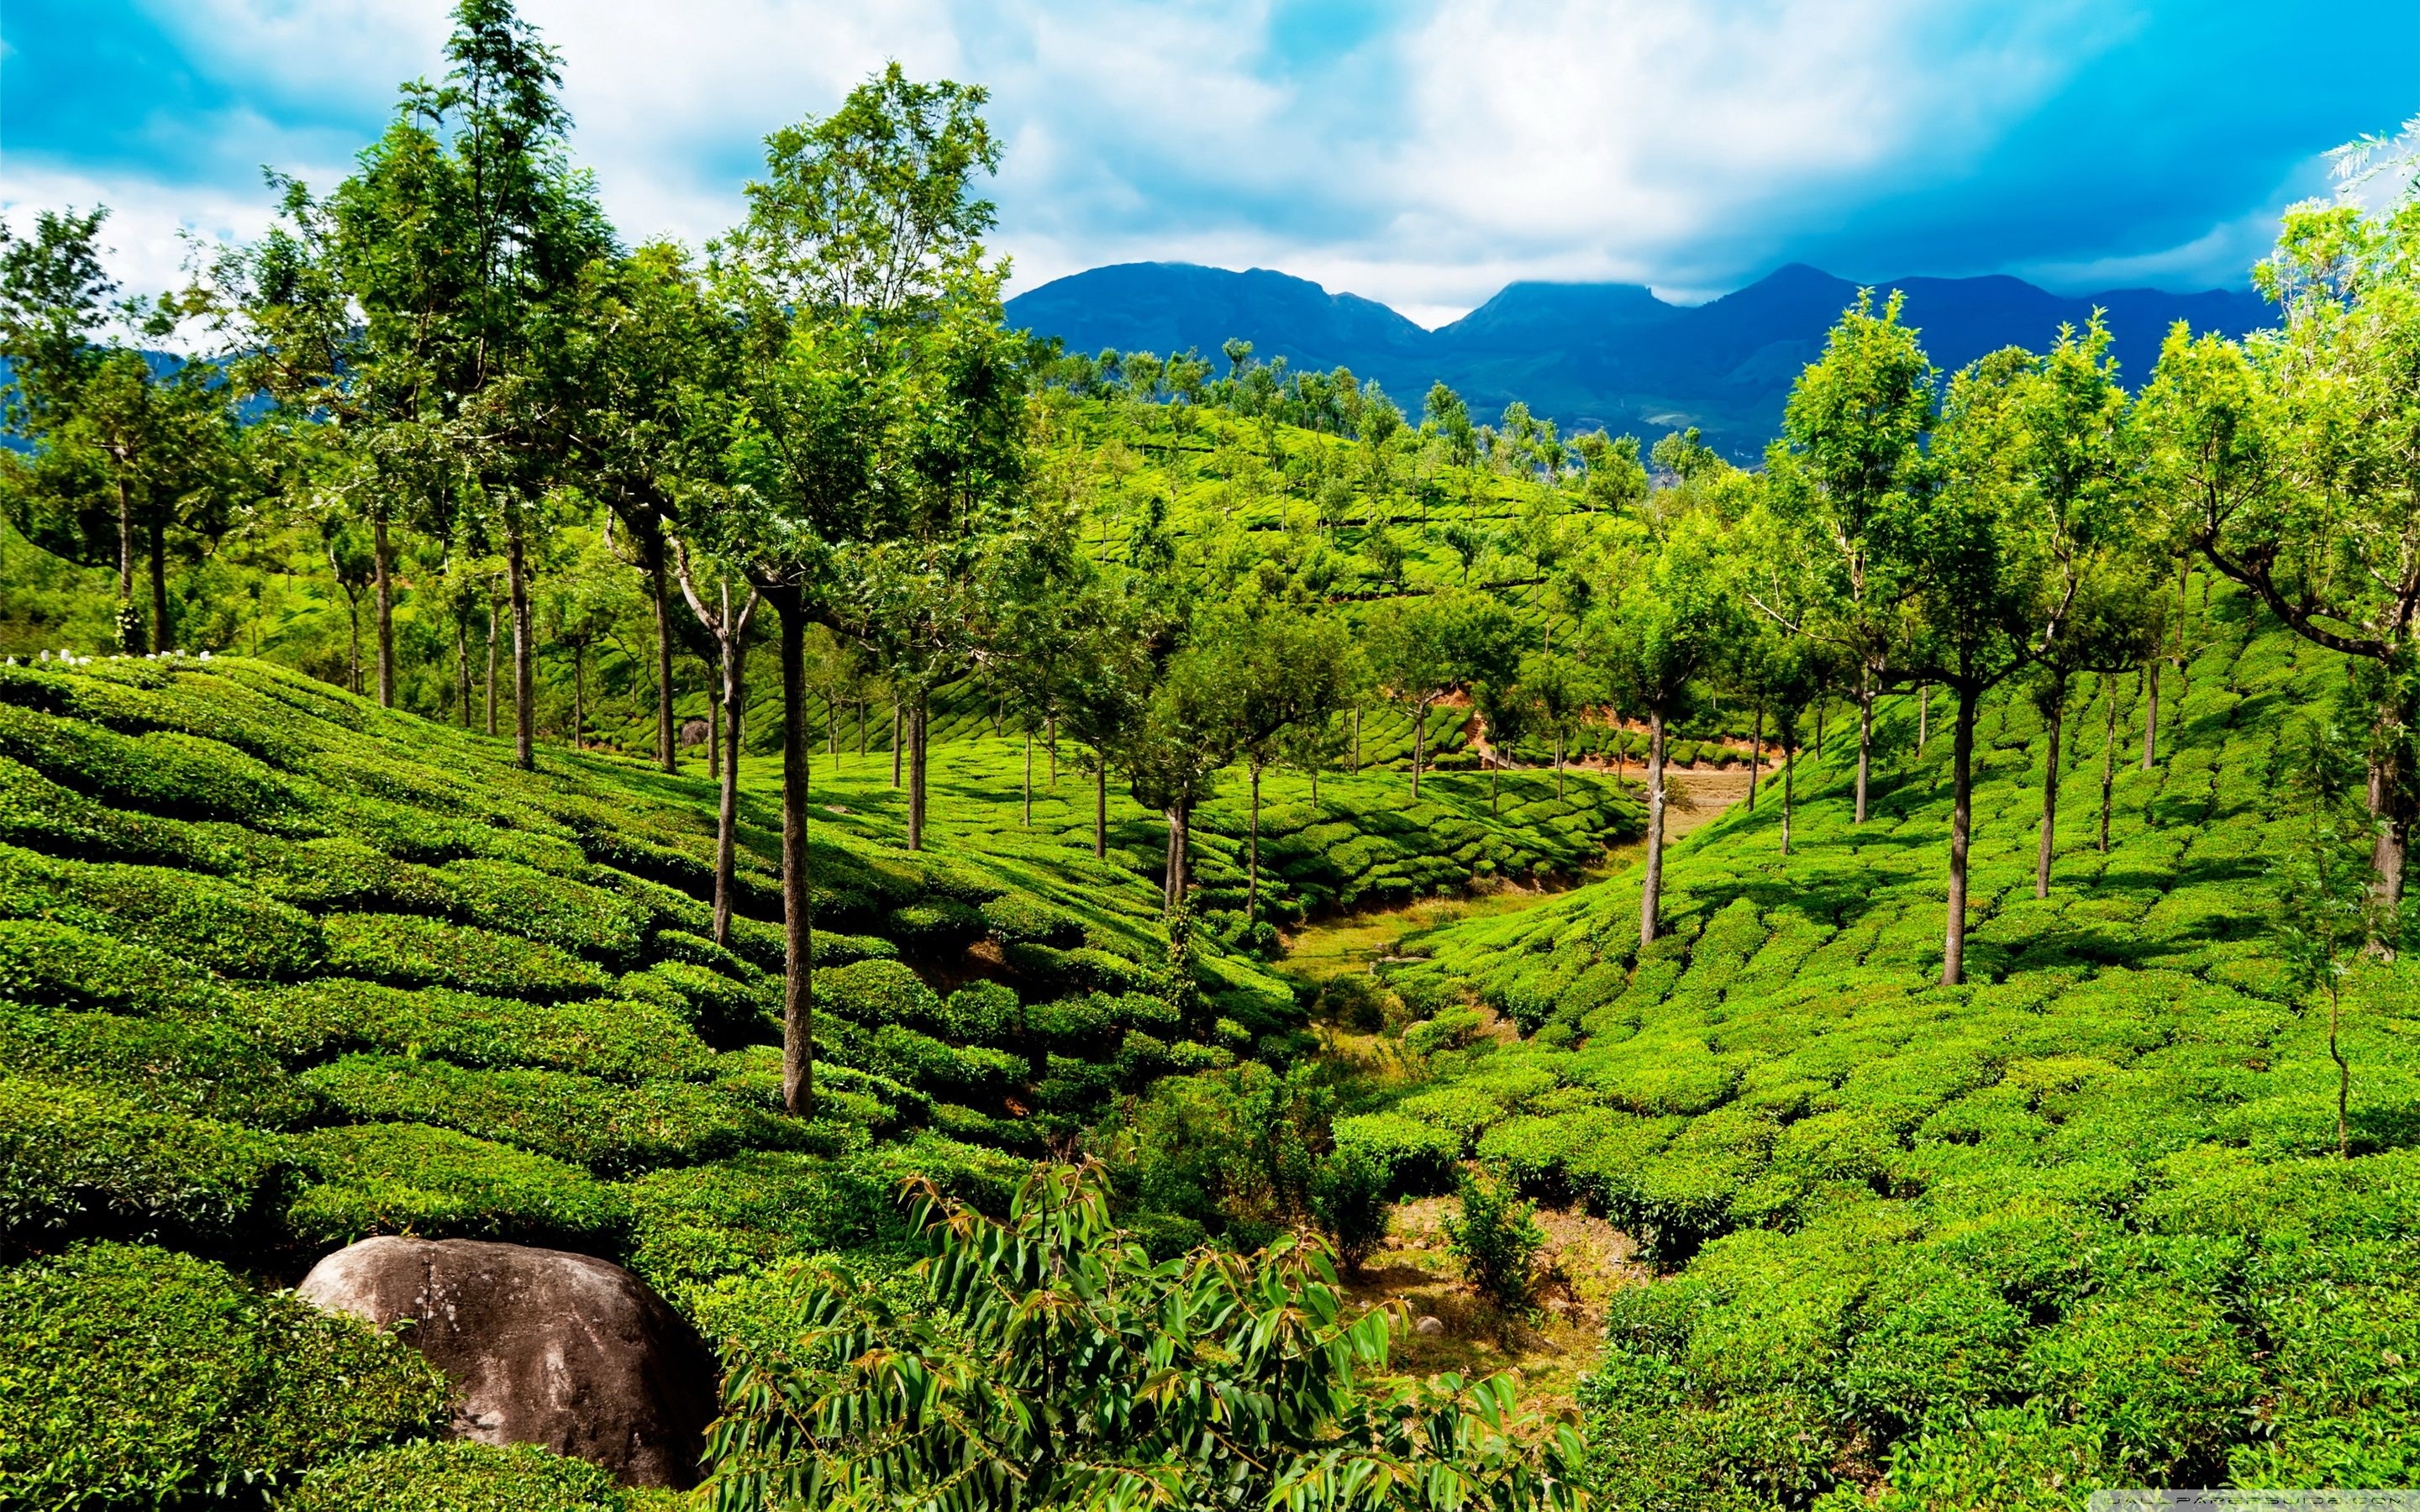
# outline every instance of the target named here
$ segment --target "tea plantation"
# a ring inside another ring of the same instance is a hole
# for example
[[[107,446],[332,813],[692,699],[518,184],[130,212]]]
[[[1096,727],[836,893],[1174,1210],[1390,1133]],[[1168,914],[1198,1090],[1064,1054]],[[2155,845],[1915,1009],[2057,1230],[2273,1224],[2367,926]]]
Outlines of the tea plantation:
[[[1291,990],[1252,958],[1201,936],[1198,1018],[1181,1017],[1158,910],[1156,823],[1122,796],[1106,862],[1091,856],[1091,789],[1071,770],[1022,825],[1017,747],[987,737],[936,748],[935,851],[898,850],[887,764],[818,759],[814,862],[820,1103],[811,1122],[783,1117],[777,1102],[781,937],[769,777],[750,764],[736,925],[727,950],[710,942],[711,790],[704,780],[549,748],[534,774],[513,768],[509,745],[393,712],[260,662],[101,658],[0,668],[0,1504],[87,1507],[279,1500],[298,1507],[372,1505],[407,1485],[430,1504],[617,1505],[645,1500],[551,1457],[426,1443],[446,1419],[445,1392],[416,1355],[278,1292],[326,1251],[376,1232],[494,1238],[581,1249],[625,1262],[716,1334],[749,1324],[778,1261],[813,1251],[854,1252],[876,1269],[906,1234],[895,1190],[910,1171],[988,1203],[1036,1156],[1156,1077],[1301,1054],[1310,1043]],[[1503,782],[1499,821],[1476,774],[1431,781],[1413,808],[1402,774],[1324,779],[1316,805],[1296,778],[1270,780],[1262,820],[1266,900],[1282,916],[1340,898],[1400,896],[1492,872],[1572,871],[1636,821],[1605,783],[1523,774]],[[1241,793],[1230,792],[1203,823],[1202,869],[1215,906],[1240,901]]]
[[[1874,817],[1851,825],[1852,748],[1801,766],[1791,855],[1780,855],[1777,782],[1679,846],[1669,869],[1666,938],[1637,949],[1636,876],[1593,885],[1520,915],[1449,926],[1410,947],[1428,959],[1394,968],[1393,985],[1434,1017],[1430,1043],[1469,1039],[1465,989],[1521,1024],[1526,1039],[1437,1051],[1433,1084],[1353,1127],[1418,1181],[1460,1154],[1512,1172],[1536,1196],[1586,1202],[1646,1242],[1657,1278],[1616,1295],[1605,1360],[1584,1393],[1600,1505],[1614,1507],[2079,1507],[2092,1486],[2413,1486],[2420,1470],[2420,965],[2364,965],[2347,992],[2352,1156],[2339,1160],[2325,1011],[2288,991],[2272,937],[2273,860],[2286,841],[2271,759],[2290,717],[2329,710],[2346,670],[2226,593],[2196,592],[2186,690],[2168,671],[2155,768],[2141,771],[2142,710],[2134,676],[2082,682],[2067,731],[2053,889],[2033,897],[2043,732],[2022,694],[1995,699],[1978,735],[1969,986],[1940,987],[1949,744],[1936,699],[1931,742],[1918,755],[1913,699],[1885,708]],[[2104,716],[2118,699],[2111,844],[2097,850]]]

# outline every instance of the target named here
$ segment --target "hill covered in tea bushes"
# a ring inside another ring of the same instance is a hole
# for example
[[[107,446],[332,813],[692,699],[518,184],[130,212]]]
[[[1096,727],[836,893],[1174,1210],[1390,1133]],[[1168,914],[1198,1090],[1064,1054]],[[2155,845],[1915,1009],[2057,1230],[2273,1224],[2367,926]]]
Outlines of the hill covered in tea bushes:
[[[1390,982],[1430,1019],[1431,1081],[1396,1105],[1339,1127],[1394,1154],[1415,1185],[1456,1155],[1508,1172],[1536,1196],[1587,1203],[1642,1240],[1658,1275],[1613,1299],[1605,1360],[1584,1395],[1602,1507],[2076,1507],[2093,1486],[2412,1486],[2420,1469],[2420,964],[2363,965],[2348,982],[2342,1043],[2351,1069],[2350,1159],[2338,1159],[2326,1007],[2290,990],[2273,932],[2278,859],[2292,842],[2275,757],[2294,720],[2331,714],[2346,670],[2223,589],[2204,601],[2196,586],[2185,688],[2168,671],[2156,766],[2141,770],[2142,702],[2132,674],[2079,687],[2060,766],[2059,853],[2048,899],[2033,897],[2044,739],[2022,689],[1995,698],[1978,733],[1969,985],[1940,987],[1949,743],[1940,723],[1919,755],[1913,698],[1885,705],[1873,819],[1852,825],[1853,748],[1801,766],[1790,855],[1779,848],[1778,782],[1681,844],[1668,861],[1665,938],[1638,949],[1636,874],[1595,884],[1521,914],[1450,926],[1417,941]],[[2096,849],[2107,700],[2118,701],[2110,846]],[[1478,1038],[1466,992],[1520,1023],[1518,1043]]]
[[[770,794],[743,805],[739,912],[727,949],[710,941],[711,789],[622,761],[545,749],[535,773],[513,768],[509,744],[386,710],[294,673],[245,660],[103,658],[0,667],[0,1480],[10,1504],[110,1506],[284,1494],[318,1466],[297,1506],[376,1495],[384,1463],[420,1486],[501,1475],[542,1506],[618,1498],[528,1458],[356,1453],[421,1440],[444,1422],[444,1391],[414,1355],[276,1292],[331,1249],[375,1232],[493,1238],[574,1248],[626,1262],[714,1334],[755,1313],[749,1289],[782,1259],[816,1251],[893,1256],[906,1232],[896,1186],[910,1172],[993,1203],[1032,1158],[1157,1077],[1300,1054],[1311,1042],[1291,990],[1250,956],[1201,939],[1192,994],[1174,988],[1144,812],[1122,797],[1110,857],[1090,855],[1090,789],[1070,771],[1022,825],[1010,742],[970,739],[939,748],[937,785],[956,782],[934,852],[902,851],[886,769],[821,753],[813,843],[820,1102],[811,1122],[779,1111],[780,907]],[[1636,814],[1585,776],[1559,804],[1543,773],[1505,782],[1500,821],[1474,773],[1430,782],[1413,808],[1396,773],[1323,782],[1319,800],[1274,782],[1262,818],[1268,894],[1280,909],[1578,866]],[[1237,884],[1233,795],[1201,841],[1210,888]]]

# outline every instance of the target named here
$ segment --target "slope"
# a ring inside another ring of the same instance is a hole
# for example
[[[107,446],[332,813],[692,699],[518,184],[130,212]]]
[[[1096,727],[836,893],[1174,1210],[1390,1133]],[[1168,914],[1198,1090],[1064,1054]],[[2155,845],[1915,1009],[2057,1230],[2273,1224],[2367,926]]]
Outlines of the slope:
[[[744,804],[738,914],[727,950],[709,936],[711,788],[630,763],[542,748],[537,772],[514,768],[509,744],[386,710],[289,671],[238,658],[173,657],[0,664],[0,1484],[35,1504],[149,1506],[202,1495],[256,1499],[444,1423],[444,1393],[411,1354],[320,1318],[276,1290],[328,1250],[373,1232],[513,1239],[606,1255],[637,1270],[715,1337],[778,1311],[780,1261],[836,1250],[896,1273],[897,1182],[912,1170],[987,1203],[1035,1156],[1160,1077],[1297,1054],[1308,1042],[1291,990],[1249,957],[1205,939],[1194,959],[1200,995],[1172,992],[1156,883],[1119,856],[1094,860],[1070,783],[1020,825],[1005,740],[951,743],[939,781],[989,774],[950,795],[946,855],[897,850],[895,799],[874,763],[819,764],[814,848],[820,1103],[812,1122],[779,1111],[779,852],[769,793]],[[1574,867],[1626,806],[1559,804],[1537,778],[1492,819],[1475,785],[1406,810],[1393,773],[1273,795],[1264,821],[1272,895],[1298,909],[1323,891],[1425,887],[1485,872]],[[572,1471],[428,1458],[396,1459],[397,1482],[522,1475],[520,1505],[572,1504],[546,1489]],[[1206,843],[1212,887],[1234,885],[1232,799]],[[1365,835],[1357,851],[1297,839],[1326,827]]]
[[[2412,1486],[2420,1473],[2420,966],[2366,965],[2349,985],[2344,1044],[2352,1068],[2353,1158],[2337,1160],[2326,1012],[2291,995],[2271,942],[2272,861],[2288,838],[2265,773],[2288,720],[2331,707],[2345,671],[2222,590],[2197,608],[2187,689],[2167,687],[2158,765],[2139,770],[2141,703],[2132,676],[2080,687],[2060,778],[2060,854],[2049,899],[2031,896],[2042,741],[2029,700],[1995,699],[1980,732],[1969,986],[1939,987],[1948,744],[1940,732],[1919,755],[1911,699],[1883,718],[1878,815],[1861,830],[1848,825],[1849,750],[1805,764],[1791,856],[1778,851],[1777,783],[1681,844],[1670,862],[1667,938],[1637,950],[1636,874],[1590,887],[1525,913],[1435,932],[1391,979],[1410,1002],[1447,1006],[1467,991],[1522,1023],[1529,1037],[1435,1055],[1434,1084],[1382,1119],[1387,1139],[1413,1146],[1426,1128],[1544,1197],[1583,1201],[1645,1240],[1665,1274],[1616,1299],[1603,1366],[1587,1393],[1601,1495],[1611,1507],[1917,1506],[2073,1507],[2100,1485]],[[2117,700],[2115,808],[2108,853],[2094,848],[2105,717]]]

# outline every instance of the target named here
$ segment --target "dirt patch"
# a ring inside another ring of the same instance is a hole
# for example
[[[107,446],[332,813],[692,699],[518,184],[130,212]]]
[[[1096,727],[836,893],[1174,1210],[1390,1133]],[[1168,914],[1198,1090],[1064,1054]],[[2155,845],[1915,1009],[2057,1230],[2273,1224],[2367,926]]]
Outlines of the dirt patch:
[[[1424,1334],[1416,1326],[1398,1338],[1393,1367],[1417,1376],[1452,1371],[1471,1380],[1503,1370],[1513,1373],[1525,1406],[1553,1418],[1575,1414],[1576,1381],[1599,1358],[1606,1306],[1616,1290],[1649,1279],[1630,1238],[1603,1220],[1578,1211],[1541,1210],[1536,1216],[1548,1240],[1540,1258],[1540,1304],[1530,1319],[1508,1323],[1466,1285],[1448,1242],[1443,1220],[1458,1209],[1452,1198],[1432,1197],[1401,1203],[1394,1209],[1389,1239],[1347,1283],[1348,1295],[1363,1307],[1401,1302],[1414,1319],[1434,1319],[1437,1327]]]

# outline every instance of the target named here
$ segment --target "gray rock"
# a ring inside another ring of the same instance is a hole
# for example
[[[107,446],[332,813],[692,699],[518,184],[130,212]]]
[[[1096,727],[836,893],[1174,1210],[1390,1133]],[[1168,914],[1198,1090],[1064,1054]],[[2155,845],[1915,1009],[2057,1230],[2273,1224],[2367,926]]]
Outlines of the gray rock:
[[[1422,1315],[1417,1319],[1414,1324],[1414,1334],[1423,1336],[1432,1336],[1442,1335],[1446,1331],[1446,1327],[1442,1319],[1433,1315]]]
[[[717,1411],[717,1372],[711,1354],[688,1322],[628,1271],[588,1256],[498,1242],[379,1237],[324,1257],[302,1282],[300,1293],[325,1310],[352,1314],[384,1330],[409,1319],[401,1334],[446,1374],[458,1390],[454,1431],[491,1444],[532,1443],[604,1466],[630,1485],[684,1489],[697,1481],[705,1430]]]

